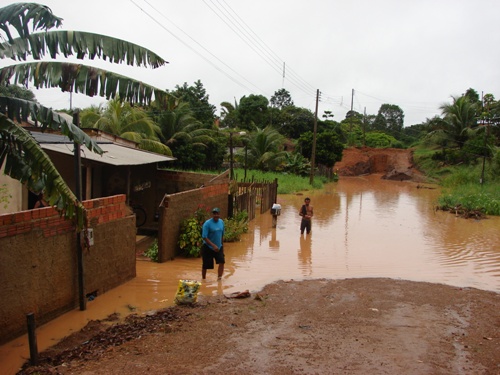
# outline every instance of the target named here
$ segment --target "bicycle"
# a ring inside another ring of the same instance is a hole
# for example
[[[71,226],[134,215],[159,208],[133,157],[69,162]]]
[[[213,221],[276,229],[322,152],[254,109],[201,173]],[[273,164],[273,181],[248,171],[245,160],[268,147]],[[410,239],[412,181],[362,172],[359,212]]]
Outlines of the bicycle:
[[[138,203],[131,203],[131,206],[133,210],[134,214],[136,218],[136,227],[140,227],[144,225],[146,223],[147,219],[147,214],[144,208]]]

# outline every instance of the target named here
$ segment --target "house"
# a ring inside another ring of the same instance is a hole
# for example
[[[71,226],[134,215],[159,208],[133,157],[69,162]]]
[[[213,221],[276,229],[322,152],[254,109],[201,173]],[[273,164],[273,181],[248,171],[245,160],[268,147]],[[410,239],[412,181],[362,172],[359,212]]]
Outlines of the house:
[[[90,129],[86,132],[94,139],[104,152],[100,155],[90,151],[85,147],[81,145],[82,200],[87,200],[121,194],[127,195],[127,203],[134,207],[141,207],[146,216],[144,227],[155,227],[155,219],[159,204],[164,195],[164,191],[158,191],[157,182],[157,165],[175,160],[175,158],[138,149],[136,143],[95,129]],[[65,136],[49,132],[41,132],[39,128],[27,128],[50,158],[61,175],[71,189],[76,192],[74,143]],[[30,192],[18,182],[2,174],[0,178],[0,186],[7,187],[5,194],[9,195],[7,205],[0,205],[0,214],[16,212],[33,208],[37,198],[36,194]]]

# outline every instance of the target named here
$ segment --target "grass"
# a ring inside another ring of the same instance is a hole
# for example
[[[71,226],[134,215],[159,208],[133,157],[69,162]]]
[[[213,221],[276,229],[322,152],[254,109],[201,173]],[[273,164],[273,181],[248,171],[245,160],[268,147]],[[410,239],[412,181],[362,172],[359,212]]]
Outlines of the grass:
[[[497,167],[495,162],[489,162],[485,164],[484,175],[484,184],[480,183],[483,172],[483,167],[480,159],[476,164],[470,165],[443,165],[442,162],[431,160],[435,150],[421,148],[415,150],[414,156],[414,160],[418,167],[431,181],[438,183],[444,187],[442,194],[438,199],[438,204],[441,209],[449,210],[458,207],[465,212],[480,212],[487,215],[500,215],[500,177],[496,171]]]
[[[326,178],[315,176],[313,181],[313,185],[311,186],[309,177],[303,177],[295,175],[270,172],[265,172],[254,170],[247,170],[247,177],[246,181],[260,181],[264,180],[268,181],[272,181],[277,178],[278,180],[278,194],[290,194],[305,191],[320,189],[328,182]],[[237,181],[242,182],[244,178],[244,169],[238,169],[240,168],[234,170],[235,178]]]

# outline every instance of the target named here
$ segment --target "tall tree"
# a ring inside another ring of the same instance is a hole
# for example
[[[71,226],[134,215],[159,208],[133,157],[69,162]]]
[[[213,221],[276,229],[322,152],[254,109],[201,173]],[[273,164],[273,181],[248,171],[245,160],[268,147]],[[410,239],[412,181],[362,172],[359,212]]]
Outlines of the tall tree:
[[[219,105],[221,105],[221,121],[220,126],[226,128],[235,129],[240,127],[239,110],[239,106],[236,100],[234,105],[229,102],[223,102]]]
[[[271,106],[280,109],[294,105],[294,103],[289,92],[286,89],[282,88],[275,92],[273,96],[271,97],[270,102]]]
[[[261,95],[255,95],[251,95],[242,97],[239,102],[239,107],[240,125],[242,129],[249,130],[253,130],[257,128],[262,129],[266,127],[269,123],[268,108],[269,102],[267,98]]]
[[[215,120],[215,113],[216,107],[209,102],[209,96],[201,81],[199,80],[194,82],[194,86],[188,86],[186,82],[181,86],[176,85],[175,89],[170,94],[189,104],[191,108],[194,117],[206,126],[211,127]]]
[[[399,139],[401,135],[402,130],[404,126],[404,112],[399,106],[390,104],[383,104],[380,108],[373,124],[374,130],[378,130],[386,132],[392,135],[397,139]]]
[[[30,24],[32,30],[47,30],[62,25],[62,19],[53,15],[50,8],[36,3],[15,3],[0,9],[0,28],[3,32],[2,39],[6,41],[0,45],[0,57],[24,60],[29,56],[35,59],[41,59],[47,51],[52,59],[61,54],[66,56],[75,54],[80,59],[98,57],[117,63],[125,62],[131,65],[144,65],[154,67],[163,65],[167,62],[147,49],[115,38],[95,34],[64,31],[51,31],[30,34]],[[0,167],[5,164],[5,173],[14,178],[28,185],[30,189],[37,191],[44,189],[46,198],[64,212],[65,216],[69,218],[77,214],[80,228],[82,224],[84,209],[54,167],[50,159],[29,133],[11,119],[26,121],[30,116],[41,124],[43,129],[49,127],[62,133],[78,143],[83,143],[91,150],[102,152],[95,142],[79,129],[49,109],[33,102],[12,98],[0,97],[1,112],[0,117]],[[35,63],[25,63],[0,68],[0,85],[17,84],[26,85],[27,81],[33,81],[36,87],[59,87],[64,91],[82,92],[92,96],[98,94],[109,98],[117,95],[132,102],[150,102],[154,93],[155,98],[165,95],[163,91],[123,76],[80,64],[60,63],[53,60]],[[12,33],[13,29],[17,31],[18,37],[14,37]]]
[[[273,120],[273,126],[282,134],[293,139],[298,139],[302,133],[313,130],[314,124],[314,114],[309,109],[292,106],[288,106],[281,110],[277,118]]]
[[[1,85],[0,88],[0,96],[9,97],[13,97],[30,101],[36,101],[35,96],[35,94],[30,90],[24,87],[23,87],[16,85],[11,85],[5,86]]]
[[[315,160],[317,163],[325,166],[331,168],[336,162],[341,160],[344,147],[341,141],[340,143],[338,134],[332,131],[328,131],[317,134],[316,145],[316,151]],[[313,133],[309,131],[301,135],[298,141],[298,145],[301,153],[305,158],[311,159],[312,155]]]
[[[160,141],[161,133],[161,129],[143,109],[137,106],[132,107],[128,102],[122,102],[118,97],[109,101],[105,108],[101,108],[96,111],[94,107],[81,113],[82,122],[91,127],[110,133],[137,143],[141,149],[166,155],[172,156],[171,149]]]
[[[263,129],[259,129],[255,132],[250,134],[246,146],[246,156],[242,149],[236,156],[237,160],[243,163],[246,157],[246,161],[249,168],[267,171],[274,171],[281,163],[285,161],[287,152],[283,151],[283,144],[284,140],[282,135],[270,126]]]
[[[443,131],[450,136],[459,148],[463,147],[465,143],[469,138],[469,130],[473,129],[477,124],[477,106],[471,102],[467,96],[463,96],[459,97],[452,97],[452,104],[447,103],[440,106],[442,112],[444,123]]]
[[[169,95],[166,101],[162,103],[154,103],[152,107],[157,121],[160,127],[165,144],[171,149],[173,154],[178,159],[174,163],[175,166],[189,169],[199,169],[203,168],[207,159],[206,154],[210,152],[209,146],[215,144],[214,136],[216,133],[211,125],[202,124],[195,116],[188,103]]]

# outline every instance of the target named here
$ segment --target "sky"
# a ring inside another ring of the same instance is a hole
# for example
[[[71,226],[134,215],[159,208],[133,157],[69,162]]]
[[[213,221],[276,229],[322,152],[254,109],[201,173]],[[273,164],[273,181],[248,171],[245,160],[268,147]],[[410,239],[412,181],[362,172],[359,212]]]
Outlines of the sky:
[[[88,0],[84,1],[46,0],[39,3],[49,6],[54,14],[64,19],[62,29],[85,31],[116,37],[147,47],[170,63],[160,68],[131,67],[95,61],[85,63],[125,75],[161,89],[174,90],[176,85],[191,84],[200,79],[219,115],[222,102],[238,103],[242,96],[262,95],[270,99],[277,90],[284,88],[289,91],[295,105],[315,111],[316,95],[319,89],[318,117],[330,110],[337,121],[343,120],[351,107],[359,113],[376,114],[383,103],[398,105],[405,113],[405,126],[420,123],[441,113],[439,107],[473,87],[480,95],[490,93],[500,100],[500,0],[311,0],[307,1],[287,0],[185,0]],[[55,109],[70,108],[69,94],[56,89],[33,90],[39,102]],[[105,97],[90,98],[75,93],[72,98],[73,107],[82,107],[106,102]],[[12,60],[1,60],[0,67],[12,64]],[[0,6],[9,5],[10,1],[0,0]]]

